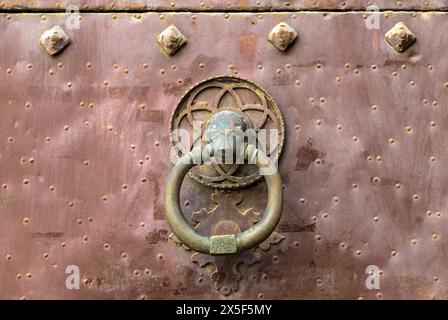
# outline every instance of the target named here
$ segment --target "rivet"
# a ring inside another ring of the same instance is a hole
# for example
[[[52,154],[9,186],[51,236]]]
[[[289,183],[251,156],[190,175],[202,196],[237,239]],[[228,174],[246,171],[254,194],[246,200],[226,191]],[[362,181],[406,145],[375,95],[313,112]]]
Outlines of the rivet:
[[[418,241],[416,239],[412,239],[411,242],[412,245],[416,245]]]
[[[433,240],[436,240],[440,237],[436,234],[433,234],[432,237]]]
[[[383,295],[381,292],[378,292],[376,295],[376,296],[378,299],[382,299]]]
[[[339,202],[339,198],[337,197],[333,197],[333,201],[334,203],[338,203]]]
[[[163,254],[159,253],[157,256],[157,257],[159,260],[163,259]]]
[[[75,206],[74,205],[74,204],[71,200],[69,203],[68,201],[68,206],[71,207]]]
[[[23,182],[24,185],[28,185],[29,183],[29,179],[24,179]]]
[[[317,236],[316,234],[315,239],[318,241],[322,240],[322,236],[318,235]]]
[[[16,279],[21,280],[22,279],[22,275],[19,273],[16,275]]]
[[[345,249],[347,246],[343,241],[341,244],[340,242],[340,247],[341,249]]]
[[[439,280],[440,279],[436,276],[433,276],[433,280],[434,282],[438,282]]]
[[[91,163],[87,160],[85,160],[84,162],[83,160],[83,165],[86,166],[87,166]]]
[[[426,213],[426,214],[429,218],[432,214],[432,213],[429,209]]]
[[[400,189],[401,188],[401,184],[400,183],[396,183],[395,185],[396,189]]]
[[[441,215],[442,215],[440,211],[437,211],[436,214],[437,217],[441,217]]]
[[[134,270],[133,274],[135,275],[133,276],[139,276],[140,275],[140,271],[138,270]]]
[[[122,259],[127,259],[127,257],[128,257],[126,253],[122,253],[121,256]]]
[[[82,219],[78,219],[76,220],[77,224],[82,224]]]
[[[409,133],[412,132],[412,128],[410,126],[406,126],[408,127],[405,127],[405,131]]]
[[[373,111],[377,110],[378,106],[376,105],[372,105],[371,108]]]
[[[410,80],[412,81],[409,82],[410,86],[415,86],[415,81]]]
[[[369,155],[370,156],[367,156],[366,160],[368,161],[372,161],[373,159],[373,157]]]
[[[154,145],[156,146],[156,147],[160,145],[159,141],[155,141]]]
[[[144,183],[148,180],[144,177],[140,179],[141,183]]]
[[[317,125],[321,125],[322,124],[322,120],[321,119],[317,119],[316,122]]]
[[[264,294],[263,293],[259,293],[258,296],[259,299],[264,299]]]
[[[110,244],[106,243],[104,243],[103,246],[104,249],[108,250],[110,248]]]
[[[394,250],[394,251],[391,252],[392,257],[393,256],[395,256],[399,253],[398,252]]]
[[[143,66],[144,69],[147,69],[149,67],[148,63],[144,63]]]
[[[337,124],[336,127],[339,131],[340,130],[342,129],[342,125],[341,124]]]
[[[30,222],[30,218],[26,217],[24,219],[23,217],[22,223],[25,225],[29,223]]]
[[[413,197],[414,200],[418,200],[419,198],[420,197],[416,194],[414,194]]]
[[[122,187],[123,190],[125,190],[129,187],[128,186],[127,184],[123,184]]]
[[[45,252],[45,254],[44,252],[42,256],[45,260],[48,259],[49,255],[49,254]]]
[[[376,158],[377,161],[380,162],[382,161],[382,156],[378,155]]]
[[[129,70],[130,69],[127,68],[123,69],[123,72],[126,74],[130,73],[129,72]]]
[[[356,255],[359,256],[363,253],[362,252],[361,250],[356,250]]]
[[[372,219],[376,222],[380,221],[379,220],[379,217],[377,216],[376,216]]]
[[[62,248],[65,248],[66,247],[66,243],[64,242],[63,242],[60,244]]]
[[[88,221],[91,222],[93,222],[93,218],[92,217],[88,217]]]
[[[106,202],[108,199],[109,198],[105,195],[103,195],[102,198],[103,202]]]
[[[6,262],[7,261],[11,261],[12,259],[13,258],[11,254],[6,254],[5,257]]]
[[[336,81],[340,82],[342,80],[341,76],[336,76],[335,80],[336,78]]]
[[[436,126],[436,122],[435,121],[431,121],[430,124],[431,127],[435,127]]]
[[[352,186],[354,188],[358,188],[358,184],[357,183],[353,183]]]
[[[434,162],[436,159],[434,156],[431,156],[430,159],[430,161]]]
[[[355,143],[356,142],[358,141],[358,137],[357,136],[353,136],[352,139]]]

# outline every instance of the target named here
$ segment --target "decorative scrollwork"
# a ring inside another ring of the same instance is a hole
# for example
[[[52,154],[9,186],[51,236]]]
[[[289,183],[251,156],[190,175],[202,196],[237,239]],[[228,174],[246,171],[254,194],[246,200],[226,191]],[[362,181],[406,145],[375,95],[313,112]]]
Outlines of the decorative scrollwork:
[[[200,142],[205,124],[210,117],[218,111],[229,110],[239,113],[257,134],[261,129],[276,129],[278,134],[278,141],[276,145],[272,145],[265,139],[258,139],[258,143],[268,156],[280,157],[284,139],[284,122],[281,112],[271,96],[257,85],[244,79],[227,76],[221,76],[208,79],[197,84],[186,93],[179,101],[171,117],[170,126],[170,139],[175,152],[180,157],[192,150],[193,146]],[[210,165],[197,166],[189,172],[189,176],[198,182],[207,186],[222,189],[235,189],[248,186],[261,178],[255,165],[223,164],[214,163]],[[173,133],[180,129],[188,130],[191,139],[186,143],[180,139],[179,135]],[[198,128],[198,123],[200,132],[197,134],[193,131]]]

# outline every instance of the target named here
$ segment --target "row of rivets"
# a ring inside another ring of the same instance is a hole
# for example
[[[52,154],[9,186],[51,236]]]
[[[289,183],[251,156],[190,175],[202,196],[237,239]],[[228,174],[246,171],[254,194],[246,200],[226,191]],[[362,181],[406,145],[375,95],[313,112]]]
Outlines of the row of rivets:
[[[415,35],[406,26],[403,22],[399,22],[384,35],[387,42],[396,52],[401,53],[411,46],[416,40]],[[172,56],[187,43],[187,39],[176,26],[170,25],[157,36],[157,42],[159,46],[165,54]],[[42,33],[40,40],[40,45],[46,50],[49,55],[55,55],[64,49],[71,41],[69,37],[60,26],[56,26]],[[276,48],[281,51],[286,51],[289,46],[295,41],[298,35],[296,31],[291,26],[284,22],[280,22],[268,33],[268,41]]]

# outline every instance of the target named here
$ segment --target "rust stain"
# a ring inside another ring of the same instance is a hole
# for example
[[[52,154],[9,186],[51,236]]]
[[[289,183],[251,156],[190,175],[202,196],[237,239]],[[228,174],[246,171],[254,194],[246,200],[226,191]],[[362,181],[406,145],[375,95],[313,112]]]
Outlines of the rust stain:
[[[173,95],[178,96],[183,94],[193,83],[192,79],[187,77],[184,81],[183,79],[181,83],[177,82],[169,83],[162,84],[163,88],[164,95],[168,96]]]
[[[285,224],[280,224],[278,228],[279,228],[280,232],[290,233],[297,232],[314,232],[316,227],[316,224],[314,223],[306,225],[300,225],[297,223],[283,223]]]
[[[160,230],[155,229],[154,230],[147,233],[145,237],[146,242],[149,244],[156,244],[159,242],[167,242],[168,240],[168,230],[164,229],[158,229]]]
[[[162,123],[163,121],[163,111],[159,110],[146,110],[138,109],[137,114],[137,121],[145,121],[157,123]]]
[[[65,234],[62,232],[33,232],[32,234],[32,238],[36,239],[43,238],[59,238],[63,236]]]
[[[318,150],[314,149],[310,146],[303,146],[298,150],[297,155],[297,161],[295,166],[295,170],[298,171],[307,170],[310,164],[317,159],[323,156],[323,153],[319,152]]]
[[[250,33],[247,33],[240,36],[238,44],[242,60],[247,61],[252,61],[256,58],[257,48],[257,41],[258,37],[254,34]]]

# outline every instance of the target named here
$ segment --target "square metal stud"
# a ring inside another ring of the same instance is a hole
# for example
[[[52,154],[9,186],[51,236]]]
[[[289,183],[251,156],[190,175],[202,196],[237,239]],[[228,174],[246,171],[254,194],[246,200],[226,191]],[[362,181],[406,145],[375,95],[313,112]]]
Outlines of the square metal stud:
[[[237,247],[235,235],[231,234],[233,235],[219,235],[213,236],[211,237],[211,241],[210,254],[215,255],[227,254],[236,253],[237,251]]]
[[[403,22],[399,22],[391,29],[385,34],[385,38],[388,43],[396,52],[401,53],[408,49],[416,40],[416,38],[412,31],[408,29],[408,28]]]
[[[40,44],[46,51],[50,55],[54,55],[62,51],[71,41],[69,37],[60,26],[54,26],[54,27],[46,31],[41,35],[40,40]]]
[[[268,36],[268,40],[280,51],[284,51],[294,42],[297,37],[297,32],[289,25],[285,22],[280,22],[271,30]]]
[[[157,38],[157,42],[160,47],[163,51],[165,53],[170,56],[174,55],[179,49],[187,43],[187,39],[174,25],[170,25],[170,26],[160,33]]]

